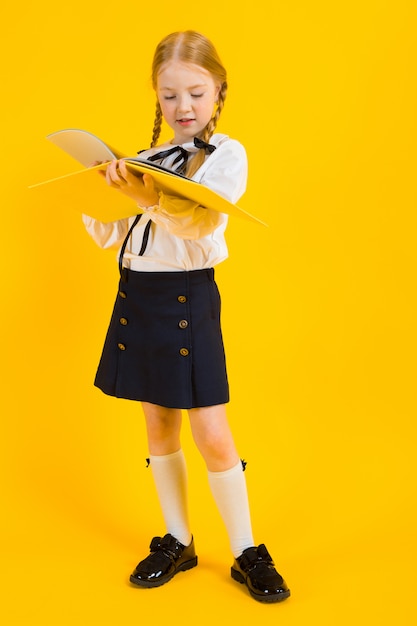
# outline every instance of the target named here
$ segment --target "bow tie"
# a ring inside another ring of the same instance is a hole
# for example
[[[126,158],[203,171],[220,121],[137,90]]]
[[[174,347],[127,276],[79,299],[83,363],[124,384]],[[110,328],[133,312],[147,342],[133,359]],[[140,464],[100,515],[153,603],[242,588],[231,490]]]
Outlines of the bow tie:
[[[201,149],[205,149],[208,154],[210,154],[216,150],[216,146],[213,145],[205,142],[197,137],[195,137],[193,141],[196,148]]]
[[[190,152],[181,146],[174,146],[174,147],[164,151],[159,152],[151,156],[146,159],[152,162],[157,161],[162,161],[169,156],[177,152],[179,153],[172,163],[173,166],[177,165],[177,167],[173,170],[182,174],[185,172]],[[216,146],[207,143],[200,139],[195,137],[193,141],[194,147],[198,149],[204,149],[209,155],[216,150]]]

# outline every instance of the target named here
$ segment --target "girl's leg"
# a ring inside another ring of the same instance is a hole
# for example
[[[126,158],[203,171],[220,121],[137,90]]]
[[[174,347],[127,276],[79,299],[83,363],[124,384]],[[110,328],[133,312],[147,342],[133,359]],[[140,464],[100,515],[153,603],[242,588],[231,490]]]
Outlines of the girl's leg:
[[[173,453],[177,451],[181,448],[180,439],[180,434],[182,419],[182,415],[180,409],[171,409],[149,403],[142,402],[142,407],[145,417],[148,440],[149,451],[151,455],[165,455]]]
[[[210,486],[221,515],[228,531],[231,546],[235,559],[231,571],[232,578],[240,583],[246,584],[252,597],[262,602],[278,602],[290,596],[288,587],[282,577],[276,570],[264,543],[255,548],[253,540],[246,486],[243,469],[236,450],[226,416],[226,410],[224,404],[205,408],[193,409],[189,411],[191,427],[195,441],[207,464]]]
[[[171,409],[148,403],[142,403],[146,424],[150,457],[150,464],[163,514],[167,532],[172,535],[181,543],[186,546],[190,545],[191,537],[188,514],[187,473],[185,461],[180,442],[180,433],[182,417],[181,411],[177,409]]]
[[[215,500],[229,535],[232,551],[235,557],[239,557],[245,549],[254,546],[247,492],[246,483],[241,462],[238,455],[227,419],[225,405],[218,405],[209,407],[199,408],[189,410],[190,424],[194,439],[206,463],[208,469],[209,483]]]

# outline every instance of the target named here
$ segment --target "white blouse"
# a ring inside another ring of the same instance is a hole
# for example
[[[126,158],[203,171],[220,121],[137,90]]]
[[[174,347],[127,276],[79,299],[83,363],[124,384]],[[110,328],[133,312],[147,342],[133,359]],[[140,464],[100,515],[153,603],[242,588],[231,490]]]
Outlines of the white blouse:
[[[203,269],[213,267],[229,256],[224,235],[228,216],[219,212],[205,208],[192,201],[160,192],[159,204],[146,210],[133,231],[124,253],[123,266],[135,271],[177,271]],[[247,159],[245,149],[238,141],[230,139],[227,135],[214,134],[209,142],[217,148],[205,160],[191,179],[210,188],[233,203],[237,202],[246,189],[247,175]],[[120,247],[135,217],[105,224],[83,214],[83,221],[88,232],[99,246],[106,249]],[[145,227],[150,220],[152,222],[146,249],[143,256],[138,256],[142,243]],[[147,158],[165,149],[172,148],[170,143],[140,153],[141,158]],[[178,153],[167,157],[161,164],[165,167],[170,168]],[[193,143],[186,143],[181,146],[191,153],[197,151]]]

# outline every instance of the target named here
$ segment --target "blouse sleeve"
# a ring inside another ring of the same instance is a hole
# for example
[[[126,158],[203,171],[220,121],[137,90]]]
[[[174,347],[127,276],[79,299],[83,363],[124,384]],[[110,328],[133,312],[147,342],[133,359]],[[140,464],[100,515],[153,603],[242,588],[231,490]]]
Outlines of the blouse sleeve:
[[[86,229],[89,234],[93,239],[101,248],[106,249],[118,248],[120,246],[128,231],[128,219],[119,220],[114,222],[106,223],[101,222],[87,215],[83,214],[82,219]]]
[[[185,239],[198,239],[211,233],[218,227],[227,221],[227,216],[219,212],[205,208],[190,200],[160,192],[160,199],[159,204],[145,211],[149,215],[150,219],[176,236]],[[208,187],[234,204],[243,194],[246,188],[247,174],[247,162],[246,153],[242,145],[234,140],[228,140],[218,146],[215,152],[210,155],[195,175],[194,180]]]
[[[201,173],[200,183],[210,188],[231,202],[236,203],[246,191],[248,166],[246,152],[243,146],[235,140],[228,139],[225,143],[222,143],[207,161],[203,165],[200,169]],[[210,158],[214,159],[210,164]]]

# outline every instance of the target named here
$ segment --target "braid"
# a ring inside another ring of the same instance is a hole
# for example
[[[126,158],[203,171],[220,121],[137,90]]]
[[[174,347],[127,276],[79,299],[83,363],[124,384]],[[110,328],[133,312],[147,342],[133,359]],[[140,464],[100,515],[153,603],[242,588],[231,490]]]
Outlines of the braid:
[[[227,93],[227,82],[224,81],[219,92],[218,99],[218,105],[215,113],[206,126],[201,137],[204,142],[208,143],[215,130],[221,113],[224,107],[224,104]],[[204,148],[199,150],[191,160],[188,168],[186,174],[190,179],[203,163],[204,164],[206,153]]]
[[[222,85],[218,97],[218,105],[215,113],[207,125],[204,131],[202,139],[208,143],[213,134],[215,130],[222,111],[223,110],[226,97],[227,93],[227,82],[225,81]]]
[[[161,132],[162,122],[162,111],[158,100],[157,99],[156,108],[153,132],[151,145],[150,146],[151,148],[155,146],[156,145]]]

